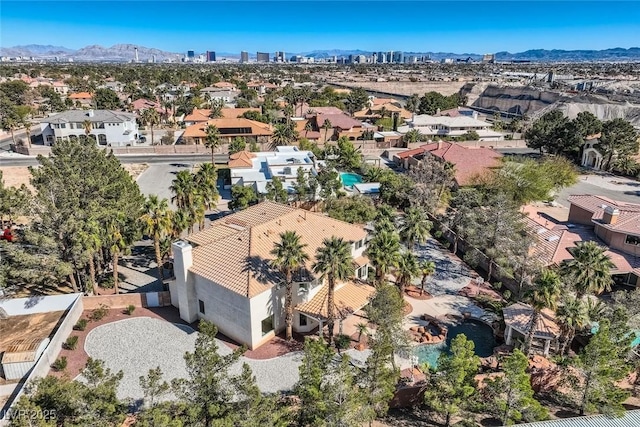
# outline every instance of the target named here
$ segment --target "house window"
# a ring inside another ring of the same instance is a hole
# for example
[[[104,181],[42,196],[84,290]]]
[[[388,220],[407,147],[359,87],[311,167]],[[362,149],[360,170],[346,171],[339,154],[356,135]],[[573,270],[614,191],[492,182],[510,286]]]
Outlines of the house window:
[[[205,314],[205,306],[204,301],[200,300],[198,300],[199,306],[199,311],[201,314]]]
[[[631,245],[640,246],[640,237],[638,236],[630,235],[626,235],[625,244]]]
[[[66,124],[62,123],[64,124],[60,124],[60,128],[65,129],[66,128]]]
[[[273,331],[274,330],[273,323],[273,316],[266,317],[268,318],[263,319],[261,323],[262,333],[263,336]]]
[[[106,135],[102,134],[99,134],[98,137],[98,141],[100,145],[106,145],[107,143],[107,139]]]
[[[367,266],[362,266],[364,267],[360,267],[357,271],[357,277],[361,279],[366,275],[366,272]]]
[[[47,135],[46,137],[46,141],[48,144],[52,144],[54,142],[54,138],[53,135]]]
[[[302,326],[307,326],[308,322],[307,320],[307,316],[303,314],[299,314],[299,325]]]
[[[355,248],[356,250],[360,249],[363,245],[363,240],[358,240],[360,241],[356,241],[355,246]]]
[[[303,294],[307,292],[309,287],[308,283],[299,283],[298,288],[298,292],[299,294]]]

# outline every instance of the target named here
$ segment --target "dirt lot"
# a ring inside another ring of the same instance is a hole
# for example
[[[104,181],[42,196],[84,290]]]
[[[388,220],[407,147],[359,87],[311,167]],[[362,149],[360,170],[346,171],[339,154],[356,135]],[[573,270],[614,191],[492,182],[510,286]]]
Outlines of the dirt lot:
[[[29,189],[33,190],[33,188],[30,184],[30,178],[31,176],[27,167],[19,166],[8,166],[4,167],[0,167],[0,171],[2,171],[4,185],[8,187],[18,187],[25,183]],[[125,164],[123,166],[132,176],[135,179],[148,168],[148,164]]]
[[[402,95],[410,95],[416,93],[422,95],[427,92],[435,91],[447,96],[451,95],[458,92],[466,82],[464,81],[440,82],[436,81],[432,82],[418,82],[402,81],[398,82],[394,81],[392,82],[353,82],[343,83],[355,87],[362,87],[366,89]]]

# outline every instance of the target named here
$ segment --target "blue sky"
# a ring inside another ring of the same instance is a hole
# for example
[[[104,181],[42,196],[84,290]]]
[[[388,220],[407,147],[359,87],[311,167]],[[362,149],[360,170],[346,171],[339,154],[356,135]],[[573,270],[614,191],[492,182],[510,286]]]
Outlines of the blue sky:
[[[603,49],[613,47],[631,47],[640,45],[640,2],[634,1],[479,1],[355,1],[341,2],[302,0],[284,2],[266,1],[138,1],[113,0],[109,2],[91,1],[12,1],[0,0],[0,47],[28,44],[49,44],[77,48],[92,44],[108,46],[119,43],[131,43],[176,52],[213,50],[218,52],[267,51],[303,52],[318,49],[344,49],[426,51],[465,53],[483,53],[507,50],[513,52],[536,48],[557,49]]]

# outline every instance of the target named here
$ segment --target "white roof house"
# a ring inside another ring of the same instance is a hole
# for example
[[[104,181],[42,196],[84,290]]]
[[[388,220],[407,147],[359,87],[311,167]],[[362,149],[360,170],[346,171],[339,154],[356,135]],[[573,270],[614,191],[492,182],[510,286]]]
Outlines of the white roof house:
[[[500,132],[495,131],[491,129],[491,124],[473,117],[461,115],[453,117],[445,116],[432,116],[426,115],[416,115],[412,120],[408,120],[406,125],[398,128],[398,132],[405,134],[412,129],[417,129],[422,134],[426,136],[436,136],[459,137],[471,131],[475,131],[480,137],[480,141],[495,141],[504,139],[504,135]]]
[[[259,193],[266,193],[266,184],[276,176],[283,181],[283,185],[289,192],[293,192],[292,185],[296,181],[298,169],[303,168],[305,173],[318,174],[314,163],[315,157],[311,151],[300,151],[296,146],[278,146],[275,151],[250,153],[245,151],[230,155],[229,165],[231,177],[231,184],[251,185]]]

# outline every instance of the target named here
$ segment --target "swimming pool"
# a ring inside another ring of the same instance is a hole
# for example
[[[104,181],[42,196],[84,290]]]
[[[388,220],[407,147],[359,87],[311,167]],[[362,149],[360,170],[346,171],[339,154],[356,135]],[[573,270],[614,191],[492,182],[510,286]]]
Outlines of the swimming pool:
[[[448,332],[446,342],[438,344],[424,344],[415,347],[415,353],[420,364],[427,363],[431,366],[437,368],[437,361],[441,353],[449,351],[451,340],[458,335],[463,334],[475,344],[475,354],[480,357],[487,357],[493,355],[493,349],[496,345],[493,329],[488,325],[482,322],[474,320],[467,320],[459,324],[453,325],[448,325]]]
[[[353,173],[342,172],[341,174],[340,172],[340,178],[342,182],[344,187],[352,188],[354,184],[357,184],[362,182],[362,178],[359,174]]]

